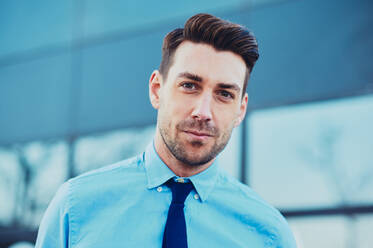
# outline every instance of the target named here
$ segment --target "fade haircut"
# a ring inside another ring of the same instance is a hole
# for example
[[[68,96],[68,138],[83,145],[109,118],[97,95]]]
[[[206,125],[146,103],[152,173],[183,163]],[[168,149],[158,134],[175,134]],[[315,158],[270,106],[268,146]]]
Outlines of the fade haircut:
[[[202,13],[193,16],[187,20],[183,28],[177,28],[166,35],[163,42],[162,51],[162,59],[159,70],[166,81],[169,69],[173,63],[174,54],[178,46],[184,41],[191,41],[197,43],[204,43],[212,46],[219,51],[230,51],[242,57],[245,62],[247,68],[243,88],[242,96],[245,94],[249,77],[255,63],[259,57],[257,41],[253,33],[246,28],[238,24],[232,23],[211,15]]]

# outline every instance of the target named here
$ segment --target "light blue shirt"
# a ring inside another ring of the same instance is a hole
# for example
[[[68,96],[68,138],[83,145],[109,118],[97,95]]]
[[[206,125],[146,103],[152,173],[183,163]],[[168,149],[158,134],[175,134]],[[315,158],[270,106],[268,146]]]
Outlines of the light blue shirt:
[[[182,181],[161,160],[151,143],[144,153],[134,158],[81,175],[66,182],[62,185],[49,206],[42,220],[39,230],[36,247],[55,248],[60,247],[101,248],[129,247],[142,248],[161,248],[162,244],[163,233],[172,196],[170,189],[163,184],[172,177]],[[287,223],[281,214],[275,209],[266,203],[252,190],[218,168],[216,161],[208,169],[185,180],[190,180],[195,188],[187,197],[184,207],[187,230],[188,248],[213,247],[233,248],[238,247],[263,248],[296,248],[295,241]]]

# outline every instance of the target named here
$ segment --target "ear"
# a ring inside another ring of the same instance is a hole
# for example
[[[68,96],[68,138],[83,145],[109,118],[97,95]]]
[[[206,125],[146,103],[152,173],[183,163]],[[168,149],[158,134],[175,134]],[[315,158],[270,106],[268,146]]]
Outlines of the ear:
[[[150,77],[149,82],[149,95],[150,101],[152,105],[155,109],[159,109],[160,99],[160,91],[162,84],[162,77],[159,71],[158,70],[154,70]]]
[[[242,99],[241,102],[239,113],[235,123],[235,127],[239,126],[242,121],[245,117],[247,109],[248,97],[248,95],[245,91],[245,94]]]

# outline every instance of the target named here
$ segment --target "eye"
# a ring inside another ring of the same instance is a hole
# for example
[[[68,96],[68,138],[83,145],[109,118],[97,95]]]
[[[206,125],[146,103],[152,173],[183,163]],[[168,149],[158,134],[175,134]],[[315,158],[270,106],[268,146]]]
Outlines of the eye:
[[[196,85],[193,83],[189,82],[185,82],[181,84],[182,87],[187,90],[194,90],[196,89]]]
[[[231,93],[227,91],[223,90],[222,90],[218,92],[218,95],[225,99],[226,100],[230,99],[234,99],[234,95]]]

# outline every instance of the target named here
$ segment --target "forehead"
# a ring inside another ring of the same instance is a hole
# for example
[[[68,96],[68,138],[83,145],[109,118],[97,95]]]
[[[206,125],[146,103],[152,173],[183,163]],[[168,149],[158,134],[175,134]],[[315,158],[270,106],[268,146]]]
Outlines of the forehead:
[[[238,55],[230,51],[219,51],[210,45],[201,43],[196,43],[189,41],[183,41],[178,47],[175,53],[172,66],[170,67],[169,74],[170,78],[174,78],[181,72],[189,72],[200,76],[204,79],[212,82],[235,83],[239,85],[242,89],[246,72],[246,65],[243,59]]]

